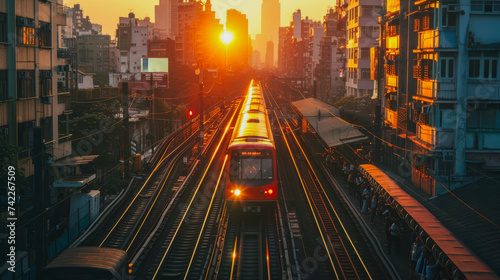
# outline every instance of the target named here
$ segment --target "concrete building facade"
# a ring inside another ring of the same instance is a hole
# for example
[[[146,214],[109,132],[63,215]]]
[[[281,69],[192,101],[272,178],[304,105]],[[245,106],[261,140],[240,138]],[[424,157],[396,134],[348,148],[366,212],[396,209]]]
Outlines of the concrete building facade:
[[[348,56],[347,70],[346,91],[348,96],[362,97],[363,96],[373,96],[374,81],[370,79],[370,48],[378,44],[379,28],[377,24],[378,13],[381,9],[381,0],[361,0],[359,1],[350,1],[348,6],[347,15],[347,58]]]

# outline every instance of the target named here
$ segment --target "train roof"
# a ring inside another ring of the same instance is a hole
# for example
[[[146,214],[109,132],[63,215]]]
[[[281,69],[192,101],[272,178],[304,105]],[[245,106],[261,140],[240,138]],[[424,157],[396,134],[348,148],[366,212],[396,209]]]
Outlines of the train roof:
[[[61,269],[68,268],[79,269],[96,269],[106,271],[114,276],[119,275],[121,269],[125,266],[128,259],[127,253],[124,251],[119,249],[96,247],[78,247],[65,250],[56,258],[45,267],[43,271],[47,273]]]
[[[232,144],[252,142],[267,143],[273,146],[273,139],[267,114],[265,101],[262,95],[260,86],[257,81],[253,81],[245,97],[244,103],[238,118],[237,124],[236,124],[231,143]]]

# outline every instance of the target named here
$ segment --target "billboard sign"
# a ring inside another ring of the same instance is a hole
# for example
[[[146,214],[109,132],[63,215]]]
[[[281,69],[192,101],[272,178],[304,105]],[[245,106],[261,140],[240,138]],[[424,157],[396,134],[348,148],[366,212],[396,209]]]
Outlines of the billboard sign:
[[[168,73],[168,58],[141,58],[141,72],[144,73]]]

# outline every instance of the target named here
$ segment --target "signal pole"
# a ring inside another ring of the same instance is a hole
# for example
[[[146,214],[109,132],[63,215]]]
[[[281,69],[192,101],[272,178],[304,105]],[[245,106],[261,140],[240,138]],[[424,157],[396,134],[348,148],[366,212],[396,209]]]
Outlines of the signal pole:
[[[204,74],[203,69],[201,61],[200,61],[199,65],[200,69],[199,78],[199,88],[200,108],[200,115],[199,119],[200,123],[199,122],[200,130],[200,147],[204,146],[203,145],[204,133],[204,123],[203,96],[203,72]]]

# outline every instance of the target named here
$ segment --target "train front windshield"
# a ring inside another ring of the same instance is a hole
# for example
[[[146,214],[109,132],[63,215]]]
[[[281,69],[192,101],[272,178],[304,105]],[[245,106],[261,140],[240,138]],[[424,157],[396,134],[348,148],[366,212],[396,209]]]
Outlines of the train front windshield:
[[[274,180],[273,171],[273,155],[271,150],[236,150],[231,153],[230,168],[230,179],[233,183],[244,186],[262,186],[268,184]]]

